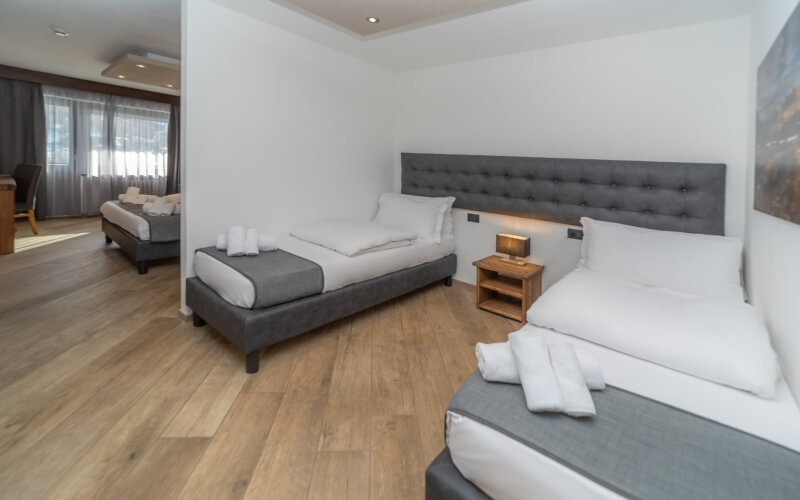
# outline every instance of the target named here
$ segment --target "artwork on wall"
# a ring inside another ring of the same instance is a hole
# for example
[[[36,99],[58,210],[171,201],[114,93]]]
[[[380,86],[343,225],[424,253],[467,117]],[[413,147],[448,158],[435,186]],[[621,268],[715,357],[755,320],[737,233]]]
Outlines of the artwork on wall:
[[[758,69],[757,94],[755,185],[754,209],[800,224],[800,5],[797,6]]]

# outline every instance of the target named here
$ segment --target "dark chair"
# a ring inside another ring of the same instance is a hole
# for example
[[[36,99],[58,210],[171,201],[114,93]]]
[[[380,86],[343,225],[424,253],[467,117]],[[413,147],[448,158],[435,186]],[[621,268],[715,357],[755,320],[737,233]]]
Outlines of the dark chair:
[[[35,217],[36,196],[41,178],[43,166],[36,164],[18,164],[14,171],[13,176],[16,183],[15,200],[15,218],[23,217],[27,217],[32,230],[38,236],[38,228]]]

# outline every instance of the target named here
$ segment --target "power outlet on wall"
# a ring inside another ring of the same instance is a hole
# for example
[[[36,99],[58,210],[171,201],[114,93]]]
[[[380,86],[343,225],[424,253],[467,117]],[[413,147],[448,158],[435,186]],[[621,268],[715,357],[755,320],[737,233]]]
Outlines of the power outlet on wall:
[[[472,213],[468,213],[467,216],[467,220],[470,222],[480,223],[480,218],[479,214]]]
[[[573,239],[582,240],[583,238],[583,231],[579,229],[568,228],[567,235],[568,239]]]

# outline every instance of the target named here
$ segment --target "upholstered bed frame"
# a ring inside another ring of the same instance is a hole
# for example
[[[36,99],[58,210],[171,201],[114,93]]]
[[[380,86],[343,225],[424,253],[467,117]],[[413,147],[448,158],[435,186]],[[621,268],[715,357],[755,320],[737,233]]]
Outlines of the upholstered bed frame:
[[[581,216],[655,229],[719,235],[724,234],[726,168],[724,164],[681,163],[455,155],[402,153],[402,192],[410,194],[428,196],[455,196],[457,208],[533,218],[578,226]],[[426,470],[426,500],[488,500],[488,496],[461,475],[453,463],[449,451],[445,449]]]
[[[180,256],[180,241],[160,242],[153,242],[141,240],[137,238],[118,225],[112,223],[104,217],[102,219],[102,230],[105,234],[106,243],[109,244],[113,241],[117,243],[120,247],[137,265],[139,274],[147,274],[150,261]]]

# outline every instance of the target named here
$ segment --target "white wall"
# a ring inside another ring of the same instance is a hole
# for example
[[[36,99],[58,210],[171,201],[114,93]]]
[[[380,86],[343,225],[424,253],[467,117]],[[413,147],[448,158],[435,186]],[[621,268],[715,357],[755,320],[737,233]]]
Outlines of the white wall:
[[[755,122],[754,118],[757,69],[780,31],[797,4],[797,0],[760,0],[756,5],[752,20],[752,65],[749,77],[751,89],[749,110],[750,126],[748,139],[747,202],[745,206],[747,223],[746,248],[746,268],[751,300],[764,314],[773,339],[773,343],[779,352],[783,370],[796,398],[800,401],[800,226],[753,209]]]
[[[728,164],[726,233],[737,236],[744,236],[745,163],[747,131],[745,115],[748,109],[749,18],[734,18],[721,21],[535,51],[400,74],[398,86],[398,150],[410,152],[506,155],[693,162],[720,162]],[[544,281],[547,287],[573,268],[579,255],[579,241],[567,240],[565,226],[520,218],[481,214],[481,224],[467,223],[465,212],[456,211],[456,228],[459,263],[456,279],[474,283],[473,261],[494,252],[494,233],[505,229],[532,236],[532,261],[546,265]],[[395,169],[395,185],[399,190],[399,159]]]
[[[278,234],[297,224],[335,218],[365,219],[375,213],[378,193],[392,190],[392,171],[395,154],[395,80],[391,73],[206,0],[183,0],[183,108],[184,112],[183,171],[184,206],[182,250],[182,279],[192,275],[193,250],[214,243],[216,234],[233,224],[252,226]]]

